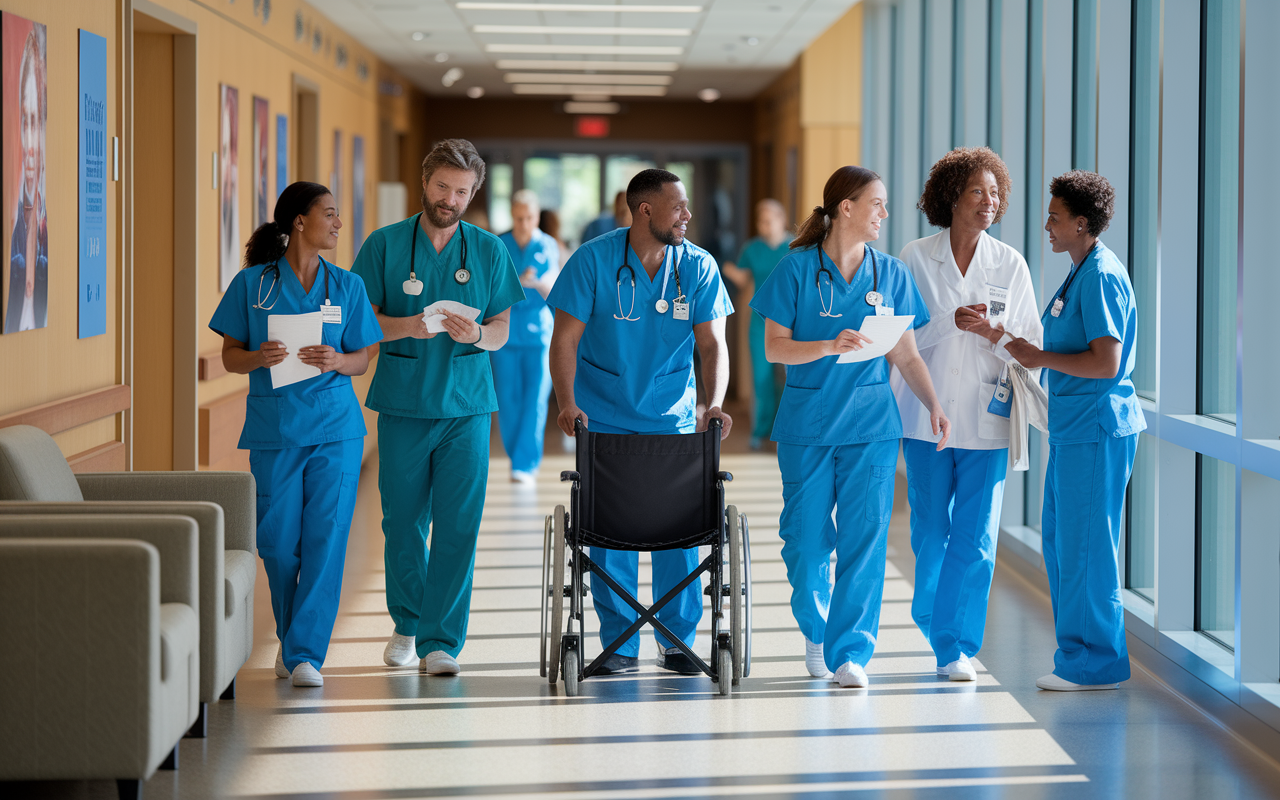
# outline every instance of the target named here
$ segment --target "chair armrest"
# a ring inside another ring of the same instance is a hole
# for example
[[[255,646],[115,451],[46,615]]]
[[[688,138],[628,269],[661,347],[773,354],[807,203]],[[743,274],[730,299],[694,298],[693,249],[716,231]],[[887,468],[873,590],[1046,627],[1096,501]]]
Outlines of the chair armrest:
[[[224,514],[224,548],[256,553],[256,484],[252,474],[247,472],[208,472],[180,471],[176,472],[138,472],[84,473],[76,476],[85,500],[172,501],[199,501],[215,503],[222,507]]]
[[[138,540],[153,545],[159,556],[159,602],[173,602],[187,604],[199,615],[198,560],[198,529],[195,520],[185,516],[104,514],[96,515],[0,515],[0,539],[97,539]]]

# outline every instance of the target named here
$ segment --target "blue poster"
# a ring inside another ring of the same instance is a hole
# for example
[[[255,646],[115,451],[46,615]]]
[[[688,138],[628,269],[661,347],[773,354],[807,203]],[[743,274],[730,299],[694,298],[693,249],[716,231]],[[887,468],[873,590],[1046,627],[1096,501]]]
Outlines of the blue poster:
[[[78,337],[83,338],[106,334],[106,202],[105,185],[108,180],[108,150],[106,132],[107,84],[107,50],[105,38],[80,29],[79,78],[80,95],[79,110],[79,314]]]
[[[277,182],[277,198],[288,185],[288,117],[281,113],[276,119],[277,135],[276,162]]]

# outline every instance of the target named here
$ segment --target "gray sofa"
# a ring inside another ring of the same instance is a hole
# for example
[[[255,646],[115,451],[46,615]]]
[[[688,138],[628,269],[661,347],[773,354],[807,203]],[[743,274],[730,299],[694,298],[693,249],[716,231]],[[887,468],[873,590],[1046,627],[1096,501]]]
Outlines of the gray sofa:
[[[199,526],[200,662],[200,710],[191,734],[204,736],[206,703],[234,697],[235,676],[252,651],[254,585],[256,574],[256,489],[252,474],[243,472],[131,472],[74,474],[53,439],[41,430],[27,426],[0,427],[0,516],[11,514],[179,514],[193,518]]]
[[[42,515],[0,516],[0,650],[0,781],[116,779],[122,798],[138,798],[142,783],[159,767],[177,768],[177,744],[197,718],[199,703],[199,593],[197,583],[197,524],[192,518],[173,515]]]

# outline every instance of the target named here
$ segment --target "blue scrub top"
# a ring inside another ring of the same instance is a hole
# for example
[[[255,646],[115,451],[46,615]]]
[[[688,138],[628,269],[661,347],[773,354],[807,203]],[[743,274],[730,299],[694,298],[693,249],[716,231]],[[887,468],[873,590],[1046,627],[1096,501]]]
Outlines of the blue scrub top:
[[[419,230],[416,240],[416,260],[412,269],[423,285],[420,295],[407,295],[402,288],[411,271],[411,246],[419,215],[410,218],[374,231],[363,245],[351,270],[364,280],[370,302],[391,318],[420,315],[428,305],[447,298],[481,310],[480,321],[497,315],[526,297],[507,250],[497,236],[463,221],[438,255],[428,235]],[[365,406],[378,412],[423,419],[447,419],[497,411],[489,353],[472,344],[457,343],[444,332],[429,339],[406,338],[383,343]],[[466,236],[466,267],[472,277],[464,284],[458,284],[454,274],[462,265],[460,238]]]
[[[248,350],[258,350],[267,338],[269,315],[289,315],[318,312],[326,300],[326,268],[330,305],[341,306],[341,323],[323,323],[322,343],[342,353],[351,353],[377,343],[383,335],[370,306],[363,282],[358,277],[321,259],[322,265],[309,292],[305,292],[289,263],[283,257],[273,265],[256,265],[237,272],[208,325],[213,331],[245,343]],[[250,389],[246,407],[246,419],[237,448],[263,450],[291,448],[364,437],[368,431],[349,376],[334,371],[276,389],[272,385],[269,368],[258,368],[249,373]],[[259,285],[262,302],[271,309],[252,308],[259,298]],[[271,290],[276,273],[278,267],[278,284]]]
[[[1087,352],[1093,339],[1109,336],[1122,343],[1120,369],[1113,379],[1078,378],[1047,368],[1049,438],[1051,445],[1096,442],[1105,436],[1122,437],[1146,430],[1146,422],[1131,379],[1135,363],[1137,328],[1137,310],[1132,286],[1126,270],[1114,253],[1099,241],[1079,267],[1073,281],[1070,273],[1062,285],[1067,288],[1063,310],[1057,318],[1052,315],[1053,300],[1063,294],[1062,286],[1050,299],[1042,318],[1044,329],[1044,351],[1072,354]]]
[[[540,347],[549,345],[553,328],[554,316],[541,294],[535,288],[523,287],[525,298],[512,307],[507,347]],[[519,276],[532,267],[540,279],[559,265],[559,248],[554,238],[536,228],[530,240],[522,251],[518,245],[512,232],[503,233],[499,238],[505,244]]]
[[[756,236],[747,241],[741,249],[738,257],[737,266],[748,271],[752,274],[756,288],[762,286],[781,260],[789,253],[789,244],[792,237],[788,236],[775,248],[770,246],[763,237]]]
[[[643,433],[682,431],[691,433],[696,424],[693,326],[730,315],[734,309],[724,288],[715,259],[706,251],[687,241],[679,247],[668,247],[664,265],[651,280],[632,247],[625,258],[635,273],[634,296],[629,272],[623,268],[618,286],[628,228],[619,228],[582,245],[567,262],[546,302],[553,308],[566,312],[587,325],[578,347],[574,387],[576,403],[589,417],[615,428]],[[673,259],[679,259],[680,285],[690,305],[689,320],[675,320],[672,307],[660,315],[654,306],[661,296],[671,304],[676,296],[676,282],[672,273],[662,294],[664,274],[672,268]]]
[[[589,222],[582,233],[582,243],[586,243],[602,235],[618,228],[615,217],[610,213],[606,212]]]
[[[828,257],[821,258],[831,277],[821,272],[821,288],[815,283],[819,275],[819,253],[814,245],[794,250],[782,260],[752,298],[751,307],[762,316],[790,329],[795,341],[817,341],[834,339],[845,329],[859,330],[863,319],[876,313],[864,300],[875,284],[873,264],[878,270],[878,290],[895,315],[914,315],[913,330],[927,324],[930,315],[910,273],[900,260],[866,247],[865,257],[849,284]],[[902,437],[901,418],[889,384],[890,367],[884,356],[856,363],[839,364],[834,354],[806,364],[786,366],[786,382],[773,428],[772,440],[780,443],[831,446],[890,440]],[[825,309],[838,316],[821,316]]]

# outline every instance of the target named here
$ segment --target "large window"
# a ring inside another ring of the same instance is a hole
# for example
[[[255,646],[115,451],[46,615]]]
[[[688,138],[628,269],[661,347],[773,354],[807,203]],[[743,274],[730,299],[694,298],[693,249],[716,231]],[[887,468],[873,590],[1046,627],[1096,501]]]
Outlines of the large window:
[[[1234,647],[1235,609],[1235,550],[1236,466],[1204,455],[1197,457],[1196,629],[1229,648]]]
[[[512,225],[510,209],[510,201],[513,190],[513,166],[505,163],[492,163],[487,170],[487,181],[489,228],[493,232],[500,234],[510,230]]]
[[[562,239],[578,241],[585,226],[599,214],[600,159],[597,155],[558,154],[549,156],[528,157],[524,163],[524,186],[536,193],[543,208],[556,211],[560,218]]]
[[[1157,394],[1157,314],[1160,166],[1160,0],[1133,0],[1132,34],[1130,183],[1131,189],[1129,267],[1138,309],[1138,338],[1133,381],[1139,394],[1153,400]]]
[[[1155,602],[1156,495],[1159,441],[1144,435],[1139,437],[1137,452],[1127,499],[1125,578],[1125,586],[1151,602]]]

